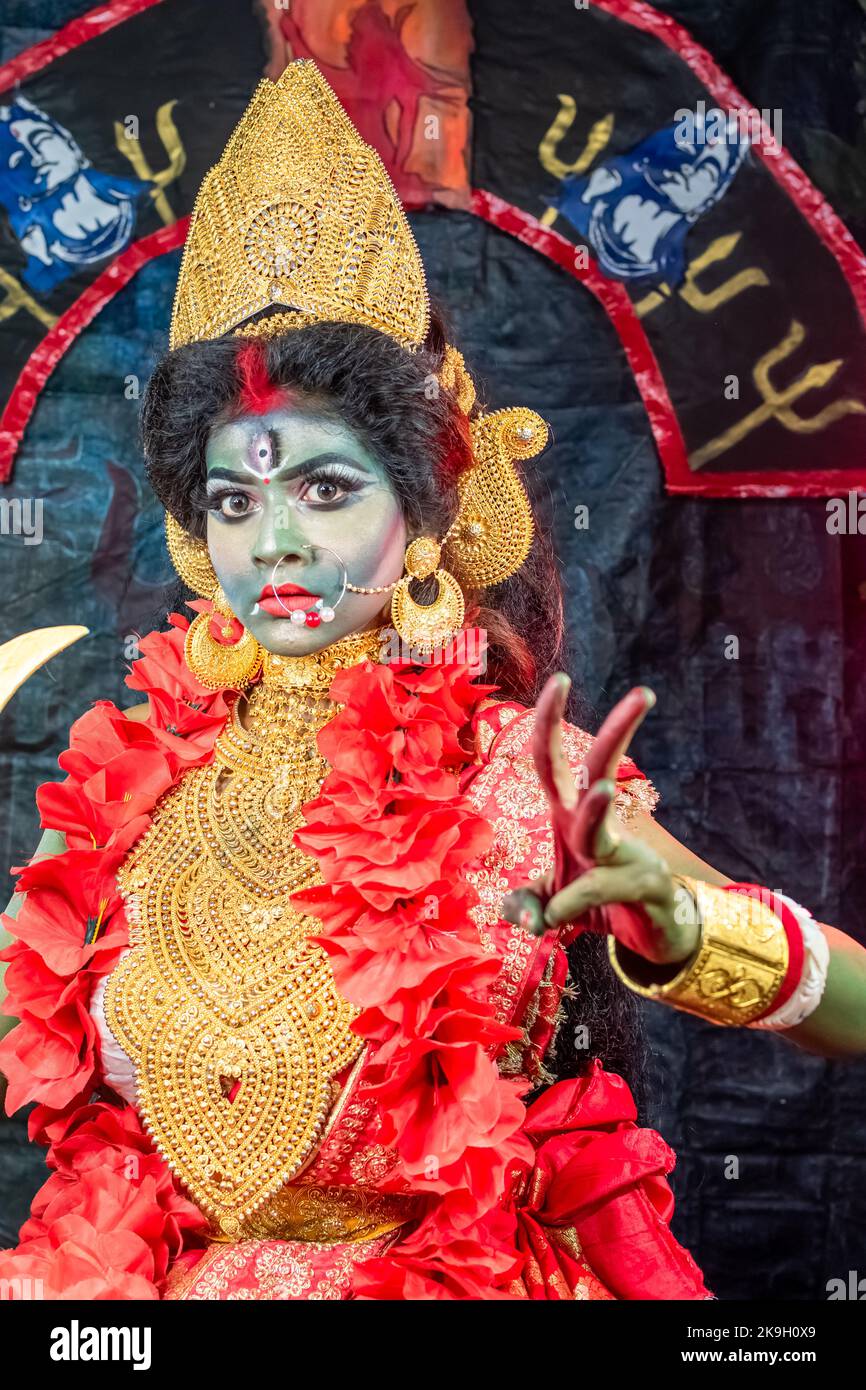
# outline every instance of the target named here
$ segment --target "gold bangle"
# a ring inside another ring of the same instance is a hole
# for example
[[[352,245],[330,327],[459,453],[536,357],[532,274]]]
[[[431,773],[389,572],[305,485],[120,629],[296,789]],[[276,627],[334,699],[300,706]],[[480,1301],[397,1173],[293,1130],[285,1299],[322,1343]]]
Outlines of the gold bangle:
[[[788,940],[782,922],[764,903],[745,894],[722,889],[689,877],[673,876],[695,897],[700,921],[700,941],[695,953],[672,979],[662,983],[644,985],[627,974],[618,955],[616,937],[608,935],[609,960],[617,976],[632,991],[646,998],[659,1000],[720,1025],[745,1026],[770,1010],[788,971],[789,956]]]

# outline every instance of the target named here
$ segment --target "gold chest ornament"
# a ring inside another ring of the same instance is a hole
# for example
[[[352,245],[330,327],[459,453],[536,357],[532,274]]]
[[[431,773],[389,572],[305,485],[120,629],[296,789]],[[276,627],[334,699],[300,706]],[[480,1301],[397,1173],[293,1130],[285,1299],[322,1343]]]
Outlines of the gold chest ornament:
[[[379,655],[380,635],[368,632],[349,637],[310,657],[282,658],[267,654],[262,682],[249,693],[243,725],[238,696],[209,765],[191,769],[158,803],[151,827],[130,852],[117,874],[130,925],[131,949],[108,978],[104,1010],[110,1030],[135,1064],[139,1111],[156,1148],[196,1202],[226,1237],[243,1235],[246,1222],[305,1165],[319,1144],[334,1097],[333,1078],[357,1057],[364,1043],[349,1028],[358,1012],[337,994],[327,955],[314,939],[319,922],[290,906],[289,894],[322,880],[316,860],[292,845],[293,831],[303,823],[301,806],[317,793],[328,768],[316,747],[316,734],[341,708],[323,697],[337,669]]]

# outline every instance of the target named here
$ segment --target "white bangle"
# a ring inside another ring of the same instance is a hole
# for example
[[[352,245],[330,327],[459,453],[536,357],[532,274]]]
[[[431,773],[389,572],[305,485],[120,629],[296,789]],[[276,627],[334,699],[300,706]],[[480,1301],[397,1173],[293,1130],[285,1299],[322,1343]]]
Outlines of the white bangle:
[[[801,978],[794,992],[781,1007],[746,1026],[757,1029],[779,1030],[793,1027],[804,1021],[817,1007],[823,995],[826,983],[830,954],[829,945],[819,923],[816,922],[809,911],[788,897],[778,892],[774,895],[789,908],[796,918],[803,934],[804,957]]]

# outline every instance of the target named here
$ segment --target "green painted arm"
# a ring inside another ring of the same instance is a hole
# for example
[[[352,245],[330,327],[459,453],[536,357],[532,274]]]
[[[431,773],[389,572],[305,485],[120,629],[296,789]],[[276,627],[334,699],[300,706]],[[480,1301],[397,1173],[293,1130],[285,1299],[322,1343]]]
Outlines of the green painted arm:
[[[832,1058],[849,1058],[866,1054],[866,951],[850,937],[836,928],[820,924],[830,947],[830,961],[825,989],[819,1005],[803,1023],[783,1031],[779,1035],[808,1051]]]
[[[840,929],[821,923],[830,948],[830,961],[825,989],[820,1004],[802,1024],[777,1032],[777,1036],[807,1051],[835,1059],[866,1056],[866,949]],[[637,816],[633,831],[642,842],[650,845],[659,853],[674,872],[722,885],[731,881],[681,844],[648,815]]]

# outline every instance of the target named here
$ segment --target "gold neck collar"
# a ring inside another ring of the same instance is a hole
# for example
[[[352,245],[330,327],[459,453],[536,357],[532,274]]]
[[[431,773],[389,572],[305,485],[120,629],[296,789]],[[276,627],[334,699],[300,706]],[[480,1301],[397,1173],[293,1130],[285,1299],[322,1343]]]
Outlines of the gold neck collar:
[[[110,977],[105,1006],[110,1029],[136,1066],[140,1107],[155,1145],[203,1211],[232,1240],[257,1234],[253,1218],[308,1162],[319,1144],[334,1098],[336,1079],[359,1054],[364,1042],[351,1028],[358,1011],[338,994],[326,953],[315,939],[321,925],[292,900],[296,891],[323,883],[317,860],[293,843],[294,832],[304,824],[303,806],[318,794],[329,766],[317,746],[317,734],[341,709],[326,693],[338,670],[380,656],[381,632],[374,630],[348,636],[306,657],[265,656],[262,679],[250,691],[243,725],[237,697],[214,747],[213,761],[189,770],[161,801],[148,831],[132,849],[117,873],[131,919],[131,949]]]
[[[384,641],[383,630],[378,628],[349,635],[328,646],[308,655],[292,657],[265,651],[262,674],[262,686],[278,690],[303,689],[325,693],[339,670],[355,665],[366,659],[379,662]]]

